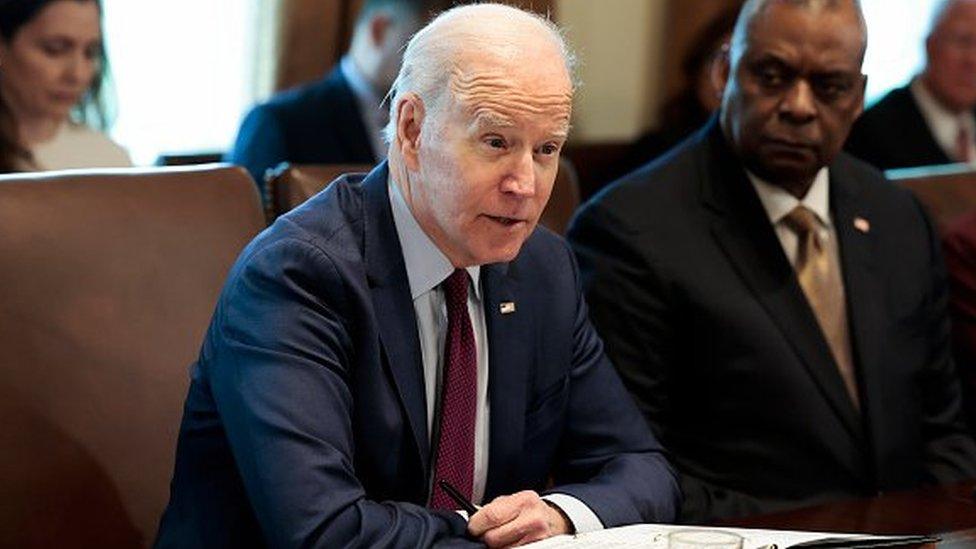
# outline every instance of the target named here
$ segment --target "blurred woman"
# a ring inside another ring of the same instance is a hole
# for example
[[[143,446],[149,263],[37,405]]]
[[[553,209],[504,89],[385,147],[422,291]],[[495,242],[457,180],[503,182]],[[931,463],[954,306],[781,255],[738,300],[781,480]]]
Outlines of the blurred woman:
[[[126,151],[102,133],[107,125],[102,93],[107,69],[101,26],[101,0],[0,0],[0,172],[132,165]]]

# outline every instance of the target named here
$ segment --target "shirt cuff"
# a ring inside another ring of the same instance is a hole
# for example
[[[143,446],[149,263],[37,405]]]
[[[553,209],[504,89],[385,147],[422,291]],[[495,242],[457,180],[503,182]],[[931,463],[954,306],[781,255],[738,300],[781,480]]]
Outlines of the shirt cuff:
[[[570,495],[559,493],[553,493],[542,496],[542,499],[559,507],[572,523],[577,534],[605,529],[603,523],[591,509],[584,503],[580,500]]]

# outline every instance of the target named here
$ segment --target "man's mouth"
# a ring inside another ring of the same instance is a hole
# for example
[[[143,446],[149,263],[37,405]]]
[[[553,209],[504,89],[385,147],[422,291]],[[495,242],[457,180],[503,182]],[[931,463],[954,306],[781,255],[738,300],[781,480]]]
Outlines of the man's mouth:
[[[502,225],[508,227],[516,225],[526,221],[523,219],[501,216],[497,216],[491,215],[486,214],[486,217],[495,222]]]
[[[779,138],[768,138],[766,143],[775,147],[780,147],[790,149],[801,149],[812,150],[816,147],[811,143],[807,141]]]

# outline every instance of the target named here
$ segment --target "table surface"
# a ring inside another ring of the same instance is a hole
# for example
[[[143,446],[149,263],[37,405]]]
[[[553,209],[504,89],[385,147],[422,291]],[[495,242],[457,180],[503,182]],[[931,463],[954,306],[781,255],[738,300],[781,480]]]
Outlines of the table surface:
[[[906,492],[892,492],[875,497],[841,501],[790,511],[724,521],[721,525],[762,528],[855,532],[879,534],[939,534],[943,541],[935,545],[940,549],[976,548],[976,480],[938,487],[928,487]]]

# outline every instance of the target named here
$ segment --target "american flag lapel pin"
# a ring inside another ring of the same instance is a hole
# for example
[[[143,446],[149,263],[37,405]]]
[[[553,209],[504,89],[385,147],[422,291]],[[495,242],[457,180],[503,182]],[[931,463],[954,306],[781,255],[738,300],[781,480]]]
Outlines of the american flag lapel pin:
[[[862,217],[855,217],[853,221],[854,228],[865,234],[869,233],[871,228],[870,223],[868,220]]]
[[[500,302],[499,309],[501,314],[510,314],[516,312],[516,307],[515,302],[510,301]]]

